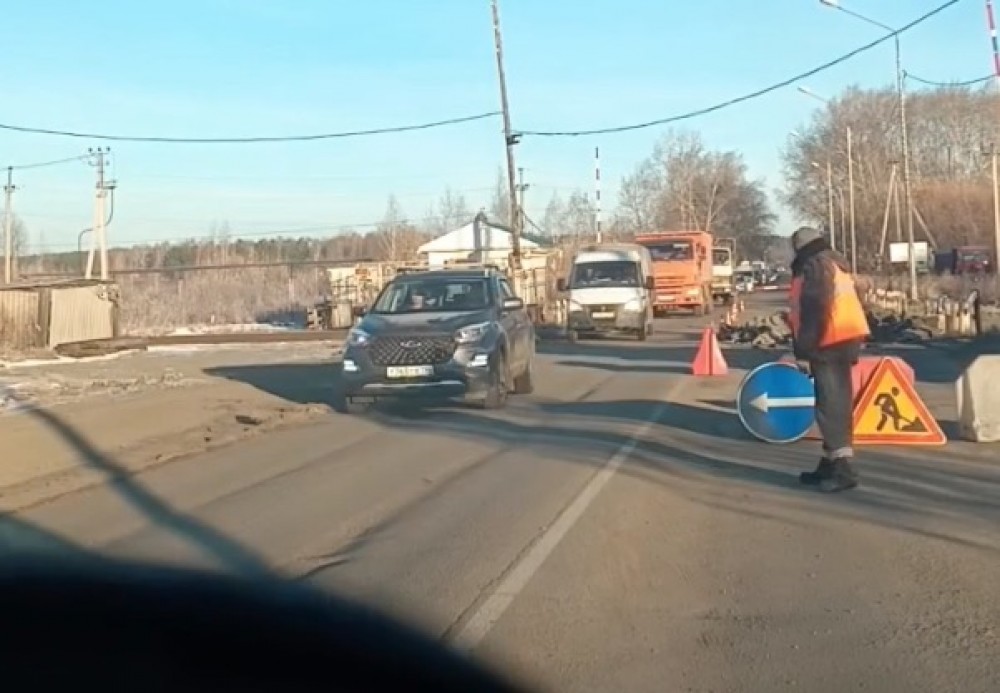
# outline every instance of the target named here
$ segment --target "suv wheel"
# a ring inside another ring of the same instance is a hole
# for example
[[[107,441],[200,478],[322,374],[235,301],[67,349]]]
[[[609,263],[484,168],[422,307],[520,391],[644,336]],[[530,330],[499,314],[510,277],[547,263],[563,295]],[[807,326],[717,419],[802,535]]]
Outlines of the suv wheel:
[[[334,391],[332,400],[333,409],[339,413],[343,414],[356,415],[364,414],[370,411],[372,405],[367,402],[356,402],[351,399],[341,387],[337,386]]]
[[[514,378],[513,385],[513,393],[517,395],[527,395],[532,394],[534,390],[533,381],[533,369],[534,353],[529,358],[524,370],[520,375]]]
[[[491,371],[491,381],[487,389],[485,396],[480,402],[481,408],[489,410],[496,409],[501,409],[506,405],[508,393],[508,385],[510,378],[509,368],[506,357],[502,352],[498,352],[494,367]]]

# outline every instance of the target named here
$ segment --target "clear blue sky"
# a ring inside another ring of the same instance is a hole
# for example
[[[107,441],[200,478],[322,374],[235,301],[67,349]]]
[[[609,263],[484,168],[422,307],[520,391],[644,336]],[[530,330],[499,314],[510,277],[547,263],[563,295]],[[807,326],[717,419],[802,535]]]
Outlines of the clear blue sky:
[[[324,132],[406,124],[495,110],[498,105],[489,0],[175,0],[168,2],[42,0],[8,4],[3,13],[5,62],[0,123],[121,134],[184,136],[239,136]],[[610,126],[668,116],[715,103],[793,75],[878,37],[880,31],[812,0],[588,0],[501,0],[509,88],[515,129],[571,129]],[[382,216],[387,195],[394,191],[410,218],[420,218],[447,185],[465,194],[473,208],[487,202],[503,153],[499,119],[434,131],[323,142],[234,146],[111,143],[119,185],[112,241],[125,243],[206,235],[213,221],[228,220],[236,235],[375,222]],[[517,153],[529,181],[528,213],[538,217],[552,193],[593,188],[593,146],[601,146],[606,209],[616,200],[618,181],[649,153],[662,127],[618,135],[560,139],[525,138]],[[771,189],[781,184],[777,149],[818,104],[790,88],[686,123],[713,147],[739,150]],[[53,250],[75,248],[77,232],[91,222],[93,171],[83,163],[18,172],[15,209],[28,225],[32,243]],[[903,37],[904,67],[913,74],[936,80],[967,79],[990,73],[991,59],[982,0],[965,0]],[[808,81],[810,89],[828,95],[851,83],[880,85],[893,80],[893,47],[888,43]],[[0,134],[0,165],[30,163],[74,155],[99,142],[4,132]],[[846,0],[845,5],[890,24],[902,24],[939,4],[939,0]],[[782,214],[781,233],[795,222]]]

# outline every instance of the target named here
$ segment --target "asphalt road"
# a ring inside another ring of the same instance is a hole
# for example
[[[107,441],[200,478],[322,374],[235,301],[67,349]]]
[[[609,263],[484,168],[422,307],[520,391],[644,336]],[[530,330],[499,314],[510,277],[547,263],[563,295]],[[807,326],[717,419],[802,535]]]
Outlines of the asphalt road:
[[[651,342],[610,341],[542,344],[535,395],[513,399],[507,411],[488,413],[459,408],[353,417],[335,415],[316,425],[284,431],[61,498],[7,520],[31,535],[119,555],[240,570],[268,569],[366,600],[547,690],[560,691],[1000,691],[1000,469],[993,460],[951,449],[906,453],[868,452],[862,461],[863,487],[849,494],[826,496],[799,488],[794,476],[816,462],[815,443],[773,447],[750,441],[729,409],[738,377],[696,380],[685,373],[703,320],[676,318],[661,321]],[[230,375],[298,402],[323,402],[330,386],[329,365],[252,366]],[[762,356],[742,351],[727,354],[733,367],[747,367]],[[757,295],[751,305],[779,302],[779,297]]]

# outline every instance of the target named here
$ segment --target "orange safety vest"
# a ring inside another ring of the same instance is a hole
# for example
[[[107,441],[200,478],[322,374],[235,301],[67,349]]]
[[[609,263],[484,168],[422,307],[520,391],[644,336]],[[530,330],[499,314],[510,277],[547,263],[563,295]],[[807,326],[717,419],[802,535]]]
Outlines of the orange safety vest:
[[[853,278],[850,273],[844,271],[834,263],[834,296],[829,308],[829,313],[824,332],[820,337],[817,347],[824,348],[854,340],[863,339],[871,334],[866,315],[857,294]],[[803,277],[794,277],[790,289],[790,306],[789,323],[794,337],[799,334],[801,323],[801,296],[803,285]]]

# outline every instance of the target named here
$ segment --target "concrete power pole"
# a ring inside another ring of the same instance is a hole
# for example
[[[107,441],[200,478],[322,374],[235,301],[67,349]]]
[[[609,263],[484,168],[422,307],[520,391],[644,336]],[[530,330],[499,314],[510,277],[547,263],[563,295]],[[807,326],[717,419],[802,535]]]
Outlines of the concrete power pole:
[[[15,190],[12,180],[13,167],[7,167],[7,183],[4,188],[5,196],[4,219],[5,276],[5,284],[11,284],[13,280],[13,262],[15,249],[12,201],[12,195]]]
[[[991,168],[991,174],[993,193],[995,250],[996,254],[997,262],[1000,263],[1000,178],[998,178],[998,155],[1000,155],[995,144],[991,143],[988,149],[984,149],[983,155],[990,158]]]
[[[503,60],[502,40],[497,0],[491,0],[491,4],[498,75],[505,141],[508,179],[508,192],[510,200],[511,239],[512,249],[511,258],[513,270],[521,269],[521,250],[520,246],[521,226],[521,218],[518,210],[517,191],[515,176],[514,148],[519,140],[519,136],[512,134]]]
[[[93,276],[93,268],[95,256],[95,242],[100,252],[101,274],[101,281],[107,281],[109,277],[108,252],[105,204],[108,192],[114,185],[105,180],[105,172],[106,156],[111,152],[109,148],[89,149],[97,175],[92,232],[85,277],[90,280]]]

